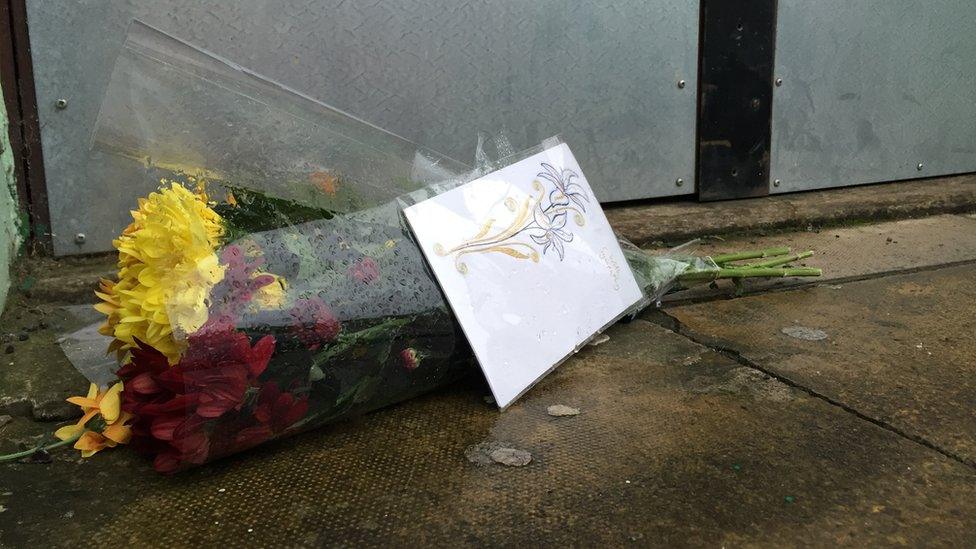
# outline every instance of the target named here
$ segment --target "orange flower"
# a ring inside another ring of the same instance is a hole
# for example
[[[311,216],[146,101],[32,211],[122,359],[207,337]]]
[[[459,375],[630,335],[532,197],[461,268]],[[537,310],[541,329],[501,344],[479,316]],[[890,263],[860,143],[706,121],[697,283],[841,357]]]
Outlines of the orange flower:
[[[120,395],[123,389],[123,384],[120,382],[103,391],[99,391],[98,387],[94,383],[90,384],[90,388],[86,397],[71,397],[66,400],[69,402],[75,404],[82,408],[84,415],[82,419],[79,423],[85,423],[100,412],[107,424],[112,424],[117,420],[120,414],[121,406],[121,400]]]
[[[74,448],[80,450],[82,457],[88,457],[105,448],[128,443],[131,437],[131,430],[128,424],[135,416],[122,411],[120,394],[123,390],[123,384],[119,382],[101,392],[93,382],[90,386],[87,396],[69,397],[67,401],[80,406],[83,412],[82,418],[75,424],[62,427],[55,432],[55,436],[63,441],[76,440]],[[88,424],[100,415],[102,420],[94,422],[102,424],[101,432],[88,429]]]
[[[80,450],[82,457],[87,458],[107,447],[111,448],[121,444],[127,444],[131,438],[131,429],[126,423],[134,417],[130,414],[124,413],[120,416],[120,420],[108,426],[100,433],[92,431],[85,431],[78,439],[73,448]]]
[[[337,189],[339,182],[337,177],[328,171],[318,171],[310,174],[309,179],[319,187],[324,192],[334,197],[337,193]]]

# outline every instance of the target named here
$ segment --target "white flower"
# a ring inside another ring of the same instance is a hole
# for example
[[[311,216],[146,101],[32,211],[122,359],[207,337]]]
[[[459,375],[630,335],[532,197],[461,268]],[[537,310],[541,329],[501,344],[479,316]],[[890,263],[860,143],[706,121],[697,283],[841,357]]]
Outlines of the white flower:
[[[566,210],[559,210],[552,205],[544,211],[540,203],[533,211],[535,226],[529,236],[538,244],[543,246],[543,255],[551,248],[555,250],[561,261],[564,257],[564,247],[563,242],[572,242],[573,234],[564,230],[567,220]]]

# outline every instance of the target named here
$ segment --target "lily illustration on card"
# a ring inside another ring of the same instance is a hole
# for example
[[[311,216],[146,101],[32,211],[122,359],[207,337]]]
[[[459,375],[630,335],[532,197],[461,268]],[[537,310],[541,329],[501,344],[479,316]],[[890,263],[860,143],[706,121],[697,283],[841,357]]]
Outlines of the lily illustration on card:
[[[551,251],[562,261],[565,256],[565,244],[573,241],[573,234],[567,226],[570,215],[577,226],[583,226],[585,222],[586,206],[590,200],[583,186],[577,182],[579,175],[571,169],[557,167],[542,161],[541,170],[532,184],[533,193],[520,202],[511,196],[504,200],[505,207],[515,214],[510,223],[497,231],[495,226],[496,218],[489,218],[483,223],[477,234],[453,247],[447,248],[438,242],[433,249],[440,256],[453,256],[456,269],[463,274],[467,273],[469,267],[461,260],[466,254],[501,253],[519,260],[527,259],[536,262]]]

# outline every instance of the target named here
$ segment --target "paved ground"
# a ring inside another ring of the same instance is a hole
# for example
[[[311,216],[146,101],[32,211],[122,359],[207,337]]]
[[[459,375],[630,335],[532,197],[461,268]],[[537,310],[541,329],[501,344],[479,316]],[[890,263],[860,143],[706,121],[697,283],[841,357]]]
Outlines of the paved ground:
[[[57,452],[50,463],[0,465],[0,546],[92,544],[174,546],[197,545],[645,545],[659,546],[902,545],[968,546],[976,536],[976,340],[976,218],[970,215],[947,215],[826,230],[707,241],[708,251],[786,242],[823,251],[808,263],[823,266],[831,276],[812,285],[754,285],[748,295],[730,299],[729,288],[700,289],[678,296],[633,322],[611,328],[609,342],[583,350],[503,414],[484,402],[487,391],[479,377],[349,423],[302,435],[171,478],[159,477],[138,456],[120,449],[80,462],[72,452]],[[63,416],[55,401],[82,384],[53,346],[53,331],[70,323],[56,299],[15,300],[3,319],[4,330],[15,332],[0,382],[11,419],[0,431],[0,451],[57,426],[46,420]],[[530,452],[534,460],[523,468],[479,464],[478,444],[499,443]],[[555,418],[545,412],[552,403],[579,407],[579,416]],[[34,364],[44,375],[22,376]]]

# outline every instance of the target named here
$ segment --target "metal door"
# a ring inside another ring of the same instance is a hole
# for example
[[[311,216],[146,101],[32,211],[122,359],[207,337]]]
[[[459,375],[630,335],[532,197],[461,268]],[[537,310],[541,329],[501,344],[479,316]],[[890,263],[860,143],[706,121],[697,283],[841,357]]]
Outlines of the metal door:
[[[129,209],[146,189],[135,174],[106,172],[103,177],[84,177],[90,134],[108,76],[130,20],[138,19],[444,154],[470,163],[478,131],[505,131],[516,147],[529,146],[557,132],[571,144],[601,200],[610,201],[691,193],[694,183],[698,2],[685,0],[618,0],[610,2],[515,1],[398,0],[380,3],[301,0],[278,1],[166,0],[28,0],[28,16],[55,254],[61,255],[109,250],[112,237],[125,225]],[[86,235],[83,243],[75,242],[78,232]]]
[[[976,4],[969,0],[947,0],[936,2],[900,0],[780,0],[777,16],[770,177],[770,192],[787,192],[976,171]]]

